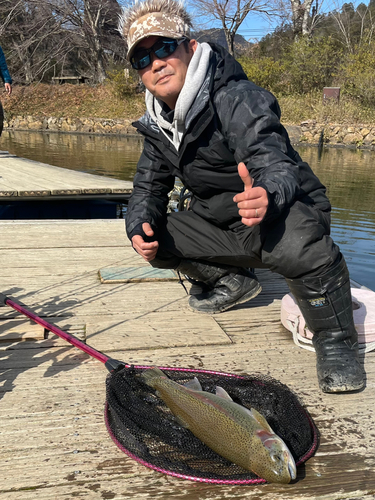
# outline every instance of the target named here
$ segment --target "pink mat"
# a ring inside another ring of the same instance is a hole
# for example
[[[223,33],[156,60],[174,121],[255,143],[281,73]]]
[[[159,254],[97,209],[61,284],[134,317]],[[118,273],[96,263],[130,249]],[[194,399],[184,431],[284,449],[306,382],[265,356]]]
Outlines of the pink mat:
[[[355,324],[358,334],[358,338],[361,350],[369,351],[375,349],[375,292],[365,289],[351,288],[353,307],[353,315]],[[310,350],[314,350],[311,343],[312,334],[308,329],[300,310],[292,294],[286,294],[281,301],[281,321],[285,328],[292,332],[295,343],[300,346]]]

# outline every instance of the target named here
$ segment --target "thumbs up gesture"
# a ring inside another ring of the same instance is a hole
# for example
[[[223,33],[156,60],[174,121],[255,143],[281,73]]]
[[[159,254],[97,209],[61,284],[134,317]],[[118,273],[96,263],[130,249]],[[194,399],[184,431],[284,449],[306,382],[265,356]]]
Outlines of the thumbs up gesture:
[[[257,187],[253,188],[253,180],[245,164],[242,161],[238,166],[238,172],[244,184],[244,191],[236,195],[233,199],[237,205],[239,210],[239,214],[242,218],[242,223],[248,226],[254,226],[258,224],[262,221],[266,214],[268,206],[268,198],[266,190],[261,187]]]

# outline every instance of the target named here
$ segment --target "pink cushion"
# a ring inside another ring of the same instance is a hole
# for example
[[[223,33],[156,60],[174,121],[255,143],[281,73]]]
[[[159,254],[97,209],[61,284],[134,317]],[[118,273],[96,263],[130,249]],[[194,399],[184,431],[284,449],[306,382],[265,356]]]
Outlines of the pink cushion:
[[[358,334],[358,341],[362,344],[373,342],[375,341],[375,292],[365,289],[351,288],[353,304],[353,313],[354,321]],[[286,294],[281,301],[281,321],[285,328],[291,331],[291,324],[294,328],[297,324],[297,331],[300,336],[308,339],[312,339],[312,333],[308,330],[306,326],[300,310],[294,298],[291,294]]]

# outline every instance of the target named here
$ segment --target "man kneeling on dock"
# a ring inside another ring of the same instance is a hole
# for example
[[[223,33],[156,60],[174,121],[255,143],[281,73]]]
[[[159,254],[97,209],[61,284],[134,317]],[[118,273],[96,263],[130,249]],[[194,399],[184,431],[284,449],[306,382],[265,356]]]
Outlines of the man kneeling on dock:
[[[313,335],[319,384],[323,392],[343,392],[361,389],[364,385],[364,377],[358,354],[358,339],[353,320],[349,275],[344,258],[330,236],[330,204],[323,185],[291,145],[287,132],[280,122],[280,110],[276,99],[272,94],[250,82],[236,60],[218,45],[198,42],[190,37],[191,20],[185,9],[176,0],[147,0],[124,11],[121,22],[123,34],[128,44],[128,58],[145,84],[147,113],[134,125],[146,137],[134,180],[134,189],[127,211],[127,232],[135,250],[154,267],[175,269],[195,281],[194,293],[189,300],[190,307],[197,312],[215,314],[255,297],[262,289],[250,268],[267,268],[284,276]],[[176,175],[192,194],[189,210],[167,214],[168,194],[173,187]]]

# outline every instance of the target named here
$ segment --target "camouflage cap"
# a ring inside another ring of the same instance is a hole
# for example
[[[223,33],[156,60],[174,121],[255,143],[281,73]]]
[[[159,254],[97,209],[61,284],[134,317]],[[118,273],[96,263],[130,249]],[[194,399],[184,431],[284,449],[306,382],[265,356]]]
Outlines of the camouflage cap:
[[[161,12],[152,12],[154,13],[149,13],[139,18],[130,26],[127,38],[128,46],[128,51],[127,58],[130,59],[137,44],[142,40],[151,36],[157,36],[178,39],[185,37],[189,38],[190,34],[190,27],[185,23],[181,17]]]

